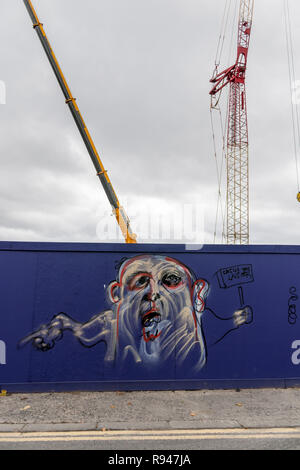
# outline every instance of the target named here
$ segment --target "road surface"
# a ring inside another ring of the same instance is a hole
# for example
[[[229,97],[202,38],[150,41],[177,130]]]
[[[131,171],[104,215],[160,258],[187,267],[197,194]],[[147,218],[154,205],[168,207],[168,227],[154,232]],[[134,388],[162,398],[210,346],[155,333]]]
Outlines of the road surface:
[[[124,450],[131,451],[130,456],[138,459],[138,452],[144,450],[151,450],[153,455],[145,457],[141,454],[143,459],[140,463],[134,460],[129,463],[136,467],[149,464],[164,464],[163,459],[167,457],[165,451],[171,451],[170,456],[173,466],[189,467],[189,460],[192,464],[193,454],[187,454],[191,450],[300,450],[300,428],[285,428],[243,429],[238,428],[234,429],[171,430],[125,431],[87,431],[65,432],[39,432],[17,433],[0,433],[0,450],[101,450],[112,451],[105,454],[104,459],[112,458],[112,463],[119,463],[118,459],[122,458],[122,454],[117,455],[115,452]],[[159,451],[165,452],[159,457]]]

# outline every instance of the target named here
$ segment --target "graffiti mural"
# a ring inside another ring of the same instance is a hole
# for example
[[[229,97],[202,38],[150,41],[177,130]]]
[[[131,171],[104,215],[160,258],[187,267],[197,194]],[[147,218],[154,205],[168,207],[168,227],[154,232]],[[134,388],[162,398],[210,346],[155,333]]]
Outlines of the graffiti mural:
[[[208,317],[219,326],[213,328],[214,344],[223,339],[228,333],[252,322],[253,314],[251,306],[245,304],[243,286],[254,281],[252,265],[242,265],[220,269],[216,274],[221,289],[238,289],[240,304],[231,312],[216,312],[208,306],[211,294],[209,281],[194,274],[191,269],[176,259],[160,255],[140,255],[127,259],[123,259],[118,267],[116,279],[110,283],[107,289],[109,308],[93,316],[85,322],[79,322],[67,313],[57,313],[48,324],[41,326],[19,341],[19,348],[30,345],[43,352],[53,349],[63,339],[65,331],[69,331],[83,347],[91,348],[101,342],[106,344],[105,363],[114,366],[129,362],[152,371],[176,360],[176,367],[186,369],[196,374],[206,365],[208,344],[203,326]]]

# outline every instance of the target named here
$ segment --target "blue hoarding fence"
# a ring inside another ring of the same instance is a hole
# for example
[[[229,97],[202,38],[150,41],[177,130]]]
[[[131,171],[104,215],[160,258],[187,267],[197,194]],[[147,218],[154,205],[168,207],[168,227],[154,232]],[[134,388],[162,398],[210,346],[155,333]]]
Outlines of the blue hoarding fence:
[[[9,391],[131,390],[225,388],[300,385],[300,319],[299,315],[300,269],[300,246],[204,246],[199,249],[187,249],[182,245],[142,245],[0,242],[0,295],[1,309],[0,332],[0,387]]]

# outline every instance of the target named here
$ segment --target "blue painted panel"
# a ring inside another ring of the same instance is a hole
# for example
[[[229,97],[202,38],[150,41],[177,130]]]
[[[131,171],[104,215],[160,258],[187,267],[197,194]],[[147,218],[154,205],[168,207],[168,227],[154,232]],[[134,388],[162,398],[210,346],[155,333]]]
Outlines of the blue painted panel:
[[[300,247],[256,246],[244,247],[206,246],[198,250],[186,250],[184,246],[160,245],[13,243],[1,242],[0,247],[0,386],[10,391],[82,390],[214,388],[249,385],[300,384],[300,305],[298,297],[300,290]]]

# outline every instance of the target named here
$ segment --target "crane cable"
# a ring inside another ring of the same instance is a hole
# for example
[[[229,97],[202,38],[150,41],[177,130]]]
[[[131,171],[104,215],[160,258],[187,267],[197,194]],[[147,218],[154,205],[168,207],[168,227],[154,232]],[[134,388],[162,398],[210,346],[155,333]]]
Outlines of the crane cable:
[[[284,12],[285,28],[286,40],[287,52],[289,75],[289,83],[291,103],[291,110],[293,131],[294,154],[296,166],[296,173],[298,193],[297,198],[300,203],[300,179],[299,174],[298,151],[298,146],[300,146],[300,126],[299,113],[297,99],[294,95],[292,91],[296,88],[294,53],[293,43],[291,22],[290,11],[289,7],[288,0],[284,0]]]
[[[223,129],[223,125],[221,111],[219,104],[221,94],[220,92],[214,103],[213,101],[215,97],[211,96],[210,113],[210,120],[212,136],[214,156],[215,159],[217,176],[218,190],[216,213],[214,231],[214,243],[216,243],[218,219],[219,219],[219,210],[221,210],[222,226],[223,226],[222,235],[222,242],[224,235],[224,226],[225,222],[224,213],[222,209],[222,192],[221,192],[223,168],[224,163],[225,137]],[[232,0],[226,0],[223,13],[217,47],[214,65],[215,66],[213,74],[213,78],[217,75],[220,64],[225,42],[227,27],[228,29],[228,23]],[[223,144],[223,149],[221,163],[221,168],[219,168],[217,147],[216,142],[216,135],[213,118],[213,110],[217,110],[219,115],[220,121]]]
[[[225,144],[224,138],[225,137],[223,133],[223,152],[221,163],[221,168],[219,169],[217,150],[216,140],[213,119],[212,111],[212,107],[210,107],[210,117],[212,132],[212,138],[213,142],[214,154],[216,166],[217,175],[218,189],[218,195],[216,213],[214,231],[214,243],[216,243],[217,229],[219,214],[219,208],[221,208],[221,214],[223,230],[222,231],[222,242],[224,235],[224,228],[225,220],[224,213],[222,209],[222,202],[221,204],[222,196],[221,188],[222,184],[222,179],[224,162]],[[213,108],[218,109],[220,118],[221,126],[223,127],[222,119],[221,110],[220,108]]]
[[[216,97],[211,96],[210,113],[210,118],[214,155],[216,165],[218,188],[218,194],[216,212],[214,231],[214,243],[216,243],[218,221],[219,219],[219,211],[221,212],[222,226],[222,244],[226,238],[225,227],[226,199],[224,203],[224,209],[222,206],[222,199],[223,197],[221,188],[226,157],[226,142],[228,110],[228,105],[226,113],[227,115],[225,121],[223,118],[221,109],[219,104],[223,89]],[[232,0],[226,0],[222,19],[215,60],[215,70],[214,68],[213,78],[217,75],[220,64],[225,42],[232,5]],[[219,116],[220,126],[220,130],[222,138],[222,155],[219,169],[218,155],[216,141],[216,135],[213,117],[213,111],[217,111]],[[233,48],[234,26],[237,13],[237,0],[234,1],[234,11],[231,28],[231,33],[227,63],[229,63]],[[212,102],[214,98],[216,102]]]
[[[218,40],[217,50],[215,60],[215,72],[213,73],[216,73],[220,64],[222,54],[224,46],[227,28],[231,6],[231,1],[233,0],[226,0],[222,19],[220,32]]]
[[[229,15],[230,13],[232,0],[226,0],[223,13],[218,41],[217,49],[214,64],[214,70],[212,78],[213,80],[218,74],[219,68],[224,47],[226,36],[226,32],[228,28]],[[211,96],[211,109],[218,109],[219,100],[222,94],[222,90],[215,96]]]

